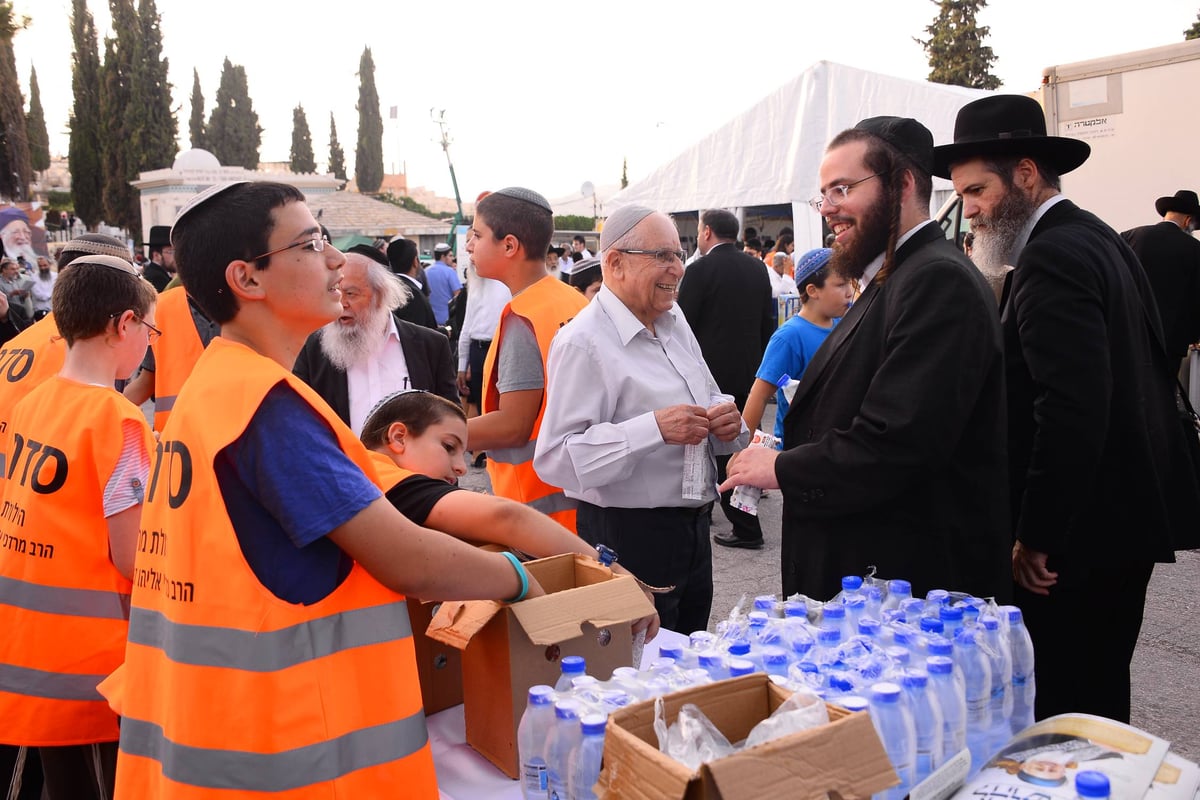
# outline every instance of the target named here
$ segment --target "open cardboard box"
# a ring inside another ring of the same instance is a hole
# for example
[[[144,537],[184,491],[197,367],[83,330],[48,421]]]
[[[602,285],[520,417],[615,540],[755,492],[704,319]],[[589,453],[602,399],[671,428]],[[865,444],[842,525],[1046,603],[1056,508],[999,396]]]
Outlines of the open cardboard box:
[[[583,555],[567,554],[528,562],[524,565],[543,587],[547,595],[510,605],[491,601],[443,602],[426,631],[429,637],[462,650],[463,700],[467,742],[512,779],[518,776],[517,727],[526,706],[528,689],[537,684],[555,685],[560,673],[561,657],[576,654],[586,659],[588,673],[606,680],[616,667],[632,665],[631,622],[654,612],[653,606],[631,576],[615,576],[610,569]]]
[[[835,800],[867,800],[873,794],[900,782],[868,716],[827,704],[830,724],[777,739],[702,766],[693,771],[659,751],[654,723],[654,702],[650,700],[611,713],[605,739],[602,775],[597,788],[599,797],[644,800],[756,800],[783,796],[792,800],[824,800],[827,795]],[[683,704],[695,704],[734,743],[744,740],[756,723],[769,716],[792,693],[773,684],[765,675],[759,673],[672,693],[664,697],[666,722],[673,724]]]

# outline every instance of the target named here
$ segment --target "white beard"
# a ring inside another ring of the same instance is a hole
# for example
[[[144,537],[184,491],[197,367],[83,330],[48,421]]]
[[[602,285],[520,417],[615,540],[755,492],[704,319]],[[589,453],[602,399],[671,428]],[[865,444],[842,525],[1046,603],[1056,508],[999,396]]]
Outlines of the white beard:
[[[39,255],[33,248],[31,244],[26,245],[9,245],[4,248],[8,257],[15,260],[19,257],[24,257],[26,263],[32,266],[36,265]],[[45,253],[40,255],[44,257]]]
[[[1011,188],[988,218],[977,217],[972,221],[980,224],[972,225],[975,234],[971,259],[991,284],[1002,283],[1009,266],[1014,266],[1019,254],[1016,250],[1017,241],[1036,208],[1032,200],[1017,190]]]
[[[380,308],[371,311],[369,316],[360,323],[347,326],[336,320],[323,327],[320,331],[320,339],[321,349],[333,365],[345,372],[353,366],[364,363],[373,358],[381,351],[386,341],[385,334],[390,313],[387,309]]]

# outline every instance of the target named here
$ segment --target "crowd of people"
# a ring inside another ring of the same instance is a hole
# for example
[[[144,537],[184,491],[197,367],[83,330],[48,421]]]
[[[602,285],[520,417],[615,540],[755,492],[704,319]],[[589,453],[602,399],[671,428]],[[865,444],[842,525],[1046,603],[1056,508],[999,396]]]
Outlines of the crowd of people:
[[[657,613],[634,623],[635,631],[707,629],[713,596],[711,546],[761,549],[761,522],[729,501],[737,485],[779,490],[783,498],[781,591],[831,598],[845,575],[905,576],[916,594],[943,587],[1020,604],[1037,649],[1037,717],[1076,710],[1129,720],[1129,667],[1152,566],[1200,543],[1200,489],[1175,372],[1200,323],[1200,263],[1195,192],[1159,198],[1160,224],[1120,235],[1061,195],[1059,177],[1087,159],[1086,143],[1047,135],[1040,106],[1026,97],[990,96],[960,110],[952,142],[938,146],[918,119],[866,118],[827,144],[812,204],[834,237],[831,246],[798,254],[790,231],[764,242],[723,209],[702,214],[692,261],[669,215],[626,204],[607,217],[593,255],[584,236],[555,247],[552,207],[540,193],[516,185],[480,196],[466,242],[467,271],[447,244],[424,269],[412,240],[337,251],[295,187],[262,181],[221,184],[196,195],[171,225],[151,228],[144,267],[120,241],[84,233],[23,281],[15,259],[0,271],[0,319],[8,327],[28,295],[28,322],[0,331],[8,339],[0,401],[5,467],[0,473],[0,717],[0,774],[14,797],[99,798],[335,793],[369,798],[403,785],[412,797],[437,796],[404,598],[518,601],[543,593],[520,558],[609,548],[652,598]],[[970,259],[928,215],[933,175],[951,179],[973,229]],[[488,466],[492,497],[455,488],[470,463]],[[779,448],[746,446],[774,400]],[[796,294],[801,312],[779,327],[773,298]],[[715,507],[731,521],[730,536],[709,535]],[[137,407],[153,399],[152,424]]]

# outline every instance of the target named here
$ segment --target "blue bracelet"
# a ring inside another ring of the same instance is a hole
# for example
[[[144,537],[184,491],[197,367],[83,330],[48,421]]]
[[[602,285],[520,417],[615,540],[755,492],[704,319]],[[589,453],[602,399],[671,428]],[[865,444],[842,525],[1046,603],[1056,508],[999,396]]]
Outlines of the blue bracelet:
[[[520,581],[521,587],[517,595],[510,599],[503,601],[507,603],[515,603],[524,600],[528,593],[529,587],[529,583],[526,570],[518,558],[511,552],[507,551],[500,553],[510,561]]]

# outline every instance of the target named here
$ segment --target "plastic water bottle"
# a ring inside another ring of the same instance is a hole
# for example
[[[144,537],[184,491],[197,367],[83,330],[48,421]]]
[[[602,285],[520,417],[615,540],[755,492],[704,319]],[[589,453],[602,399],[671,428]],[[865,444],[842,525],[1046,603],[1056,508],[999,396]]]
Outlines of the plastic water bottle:
[[[964,609],[960,606],[942,606],[939,613],[939,617],[944,627],[944,635],[953,641],[958,633],[964,626]]]
[[[567,656],[562,658],[560,663],[561,673],[555,685],[554,690],[562,695],[570,692],[573,679],[586,674],[586,665],[584,657],[579,656]]]
[[[961,631],[954,641],[955,658],[964,673],[966,710],[966,737],[972,760],[969,778],[977,774],[990,755],[990,734],[991,724],[990,709],[992,680],[989,661],[976,642],[975,631]]]
[[[746,485],[740,485],[733,488],[730,497],[730,503],[734,508],[757,517],[759,504],[762,494],[762,488]],[[773,435],[756,429],[752,435],[749,446],[754,447],[764,447],[776,449],[780,441]]]
[[[866,599],[866,604],[864,615],[874,619],[879,619],[883,605],[883,593],[879,586],[873,584],[864,588],[863,593]]]
[[[848,598],[854,596],[861,596],[861,592],[863,585],[863,579],[859,576],[852,575],[842,577],[841,582],[842,591],[839,600],[845,604]]]
[[[748,627],[746,637],[752,644],[759,644],[767,635],[770,618],[765,612],[759,611],[752,611],[747,616]]]
[[[904,621],[914,626],[918,625],[920,618],[928,613],[927,602],[916,598],[910,598],[901,602],[899,609],[903,616]]]
[[[844,603],[846,611],[846,626],[849,632],[848,637],[857,633],[858,623],[865,616],[866,602],[866,598],[860,594],[855,594],[847,596]]]
[[[901,579],[893,579],[888,582],[887,587],[887,596],[883,601],[882,610],[899,609],[903,601],[912,599],[911,582]]]
[[[840,657],[838,650],[842,640],[842,633],[840,627],[823,627],[818,631],[816,645],[811,654],[814,662],[821,666],[836,663]]]
[[[713,681],[719,681],[730,677],[729,669],[725,655],[718,651],[711,651],[699,654],[699,667],[705,671]]]
[[[570,756],[570,800],[595,800],[596,796],[593,789],[600,776],[603,749],[607,717],[599,714],[584,715],[580,722],[581,736],[578,747]]]
[[[855,712],[864,711],[869,712],[869,702],[866,698],[856,695],[848,695],[831,702],[842,707],[848,711]]]
[[[738,677],[750,674],[758,671],[756,665],[747,659],[734,657],[729,659],[728,664],[730,677]]]
[[[953,673],[954,665],[951,658],[944,656],[930,656],[926,661],[929,678],[929,685],[936,696],[943,717],[942,758],[943,762],[961,751],[966,745],[966,703],[964,690],[955,680]]]
[[[878,620],[868,617],[863,617],[858,622],[857,628],[859,636],[863,636],[876,643],[880,643],[881,630],[881,626]]]
[[[886,790],[879,796],[884,800],[903,800],[914,784],[914,769],[916,754],[916,735],[912,715],[902,700],[902,687],[890,682],[882,682],[872,685],[870,692],[870,716],[890,761],[900,778],[900,785]]]
[[[841,637],[841,641],[845,641],[858,631],[848,629],[847,622],[846,607],[840,603],[831,602],[824,605],[822,611],[822,627],[835,627],[840,631]]]
[[[921,617],[919,624],[919,628],[922,633],[931,634],[944,635],[945,627],[943,622],[939,619],[928,617]]]
[[[991,735],[990,748],[994,752],[1002,748],[1011,736],[1010,722],[1013,708],[1012,687],[1012,659],[1007,638],[1000,630],[1000,622],[995,616],[984,615],[979,617],[992,675],[990,711],[991,715]]]
[[[789,661],[787,652],[784,648],[775,646],[766,646],[761,650],[762,666],[763,671],[770,675],[775,675],[786,676],[787,674]]]
[[[944,750],[944,733],[945,721],[937,695],[929,683],[929,675],[924,669],[910,668],[903,674],[902,683],[909,706],[913,715],[916,738],[915,783],[920,783],[942,764]]]
[[[619,690],[626,693],[635,700],[645,699],[645,687],[639,677],[639,671],[633,667],[619,667],[614,669],[610,680],[604,687],[609,690]]]
[[[932,589],[926,595],[926,607],[929,614],[936,616],[941,607],[950,604],[950,596],[949,592],[943,589]]]
[[[1023,622],[1022,612],[1016,606],[1005,606],[1000,609],[1006,616],[1008,627],[1008,638],[1012,662],[1012,687],[1013,707],[1010,722],[1011,733],[1015,734],[1034,723],[1035,680],[1033,644],[1029,633]]]
[[[574,699],[558,700],[554,705],[555,720],[545,741],[544,758],[546,764],[547,796],[548,800],[569,800],[569,758],[571,753],[578,745],[581,738],[579,719],[583,711],[583,705]]]
[[[1085,770],[1077,773],[1075,777],[1075,788],[1077,797],[1083,800],[1108,800],[1111,790],[1109,778],[1103,773],[1095,770]]]
[[[773,595],[761,595],[755,597],[753,603],[753,610],[764,612],[770,617],[778,617],[779,615],[777,610],[778,602],[777,598]]]
[[[527,800],[534,798],[541,800],[547,796],[547,781],[544,745],[554,721],[553,688],[546,685],[535,685],[529,689],[527,707],[518,726],[518,749],[520,761],[521,795]]]

